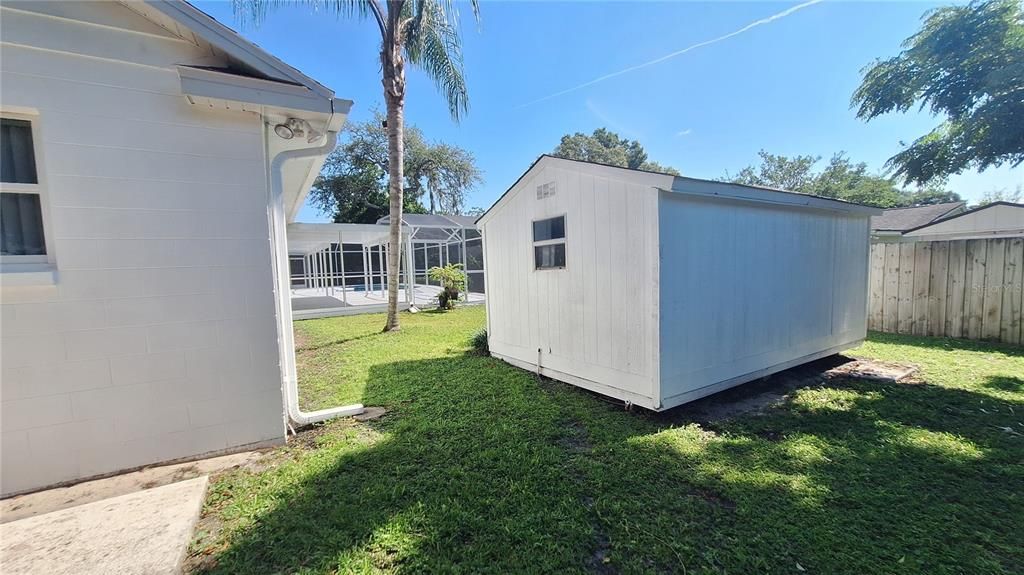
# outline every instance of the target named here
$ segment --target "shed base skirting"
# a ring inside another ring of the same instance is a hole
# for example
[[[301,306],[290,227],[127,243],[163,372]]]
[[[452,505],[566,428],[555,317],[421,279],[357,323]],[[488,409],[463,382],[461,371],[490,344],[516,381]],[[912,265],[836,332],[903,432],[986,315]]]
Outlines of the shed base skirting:
[[[793,367],[830,356],[859,345],[865,340],[859,339],[810,354],[700,388],[665,398],[660,405],[656,405],[656,400],[644,396],[546,367],[539,367],[535,364],[493,352],[491,356],[517,367],[572,385],[657,412],[665,411],[727,389],[777,373]]]
[[[859,339],[848,343],[842,344],[817,352],[761,369],[700,388],[665,398],[662,405],[657,411],[667,410],[721,391],[771,375],[799,365],[827,357],[858,346],[862,343],[864,339]]]
[[[582,378],[557,370],[545,367],[540,367],[539,374],[548,377],[610,397],[631,403],[637,406],[652,410],[658,410],[651,398],[594,381]],[[491,351],[491,356],[506,362],[512,365],[534,373],[539,372],[536,364],[524,361]]]

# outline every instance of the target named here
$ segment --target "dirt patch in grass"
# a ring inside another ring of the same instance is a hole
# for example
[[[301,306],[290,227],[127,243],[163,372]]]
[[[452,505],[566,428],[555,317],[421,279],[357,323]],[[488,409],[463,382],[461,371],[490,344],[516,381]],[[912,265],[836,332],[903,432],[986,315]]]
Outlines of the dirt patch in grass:
[[[717,423],[742,416],[763,414],[766,410],[784,404],[796,390],[825,385],[834,380],[842,378],[851,378],[890,382],[913,382],[912,376],[918,371],[915,366],[891,362],[852,358],[842,355],[835,355],[789,369],[736,387],[690,403],[657,415],[659,419],[669,422],[692,422],[712,426]],[[765,437],[773,441],[778,438]]]
[[[692,491],[693,496],[698,497],[707,503],[715,507],[730,511],[734,511],[736,508],[736,503],[729,499],[707,489],[697,488]]]
[[[586,510],[593,531],[592,540],[592,549],[586,558],[585,565],[588,572],[603,575],[618,573],[617,569],[612,565],[609,554],[611,550],[611,542],[599,516],[594,508],[594,498],[585,487],[579,499]],[[593,449],[586,427],[580,422],[575,420],[571,420],[561,427],[562,433],[556,442],[568,455],[567,464],[570,468],[572,476],[577,483],[586,487],[588,482],[586,476],[578,467],[577,458],[587,457]]]

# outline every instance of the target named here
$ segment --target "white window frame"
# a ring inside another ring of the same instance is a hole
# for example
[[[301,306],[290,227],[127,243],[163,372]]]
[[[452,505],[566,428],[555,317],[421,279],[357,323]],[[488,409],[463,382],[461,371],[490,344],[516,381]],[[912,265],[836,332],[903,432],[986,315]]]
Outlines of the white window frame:
[[[568,219],[566,213],[539,218],[531,221],[530,230],[531,240],[533,240],[534,224],[538,222],[562,218],[563,224],[564,234],[562,238],[558,238],[538,241],[532,241],[531,256],[534,272],[556,271],[567,269],[569,260],[567,247],[568,227]],[[545,246],[561,244],[565,245],[566,253],[566,263],[564,266],[552,267],[538,267],[536,261],[536,248]]]
[[[42,137],[40,125],[40,115],[34,110],[4,107],[0,109],[0,116],[4,119],[22,120],[30,122],[37,183],[33,184],[0,182],[0,192],[35,194],[40,196],[40,205],[46,254],[42,255],[0,255],[0,272],[23,271],[42,271],[53,267],[56,262],[52,225],[49,208],[47,179],[42,149]]]

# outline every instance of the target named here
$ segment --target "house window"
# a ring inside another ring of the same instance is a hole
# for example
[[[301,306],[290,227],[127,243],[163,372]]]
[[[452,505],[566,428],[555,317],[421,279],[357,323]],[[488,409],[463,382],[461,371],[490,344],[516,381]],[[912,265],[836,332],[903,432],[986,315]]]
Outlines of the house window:
[[[565,216],[557,217],[533,222],[533,233],[535,266],[536,270],[551,269],[561,269],[566,267],[566,247]]]
[[[47,250],[44,223],[44,191],[39,182],[37,167],[36,138],[33,132],[33,122],[30,118],[0,116],[0,257],[4,262],[43,263],[47,261]]]

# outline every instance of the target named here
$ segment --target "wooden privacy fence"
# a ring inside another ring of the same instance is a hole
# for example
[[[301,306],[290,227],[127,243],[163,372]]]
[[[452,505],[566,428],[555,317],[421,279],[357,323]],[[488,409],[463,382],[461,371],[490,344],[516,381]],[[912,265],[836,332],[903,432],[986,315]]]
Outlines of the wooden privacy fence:
[[[894,333],[990,340],[1016,344],[1024,342],[1022,312],[1024,298],[1024,238],[879,243],[872,244],[870,260],[868,329]]]

